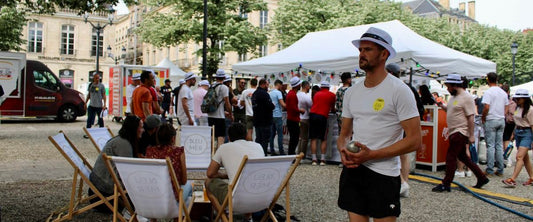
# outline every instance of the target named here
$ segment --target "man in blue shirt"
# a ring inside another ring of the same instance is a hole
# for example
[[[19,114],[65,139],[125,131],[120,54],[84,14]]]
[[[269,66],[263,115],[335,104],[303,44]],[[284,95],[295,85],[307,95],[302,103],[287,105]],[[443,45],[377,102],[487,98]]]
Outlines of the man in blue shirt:
[[[275,107],[273,111],[273,121],[271,134],[270,141],[270,151],[271,155],[276,155],[274,148],[274,137],[278,134],[278,139],[279,155],[285,155],[283,147],[283,128],[282,113],[282,109],[286,108],[286,105],[283,99],[282,93],[280,90],[283,83],[279,80],[274,81],[274,89],[269,93],[272,101]]]

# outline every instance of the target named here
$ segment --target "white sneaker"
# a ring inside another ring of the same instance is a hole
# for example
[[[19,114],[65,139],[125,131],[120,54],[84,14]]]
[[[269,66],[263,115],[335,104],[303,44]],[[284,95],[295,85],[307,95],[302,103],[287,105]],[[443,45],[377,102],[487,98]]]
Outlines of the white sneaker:
[[[137,215],[136,217],[138,222],[148,222],[151,221],[147,218]]]
[[[320,165],[321,166],[325,166],[326,164],[324,160],[321,160]]]
[[[317,164],[317,161],[315,160],[313,160],[311,165],[314,166],[318,165]]]
[[[513,164],[513,162],[511,158],[510,157],[507,161],[507,164],[506,162],[507,167],[511,168]]]
[[[341,162],[338,166],[339,168],[343,168],[344,166]]]
[[[455,173],[455,177],[465,177],[465,172],[463,171],[456,171]]]
[[[472,171],[469,170],[465,172],[466,177],[471,177],[472,175]]]
[[[410,187],[408,183],[406,182],[402,183],[401,182],[400,197],[409,197],[409,191]]]
[[[131,216],[128,210],[124,208],[122,212],[123,218],[129,221],[131,218]]]

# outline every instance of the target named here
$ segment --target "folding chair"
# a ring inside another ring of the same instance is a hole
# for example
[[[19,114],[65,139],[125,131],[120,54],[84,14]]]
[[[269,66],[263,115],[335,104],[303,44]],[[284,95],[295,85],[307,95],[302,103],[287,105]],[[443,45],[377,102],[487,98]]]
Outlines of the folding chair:
[[[188,170],[207,170],[208,167],[211,161],[211,158],[214,154],[214,128],[209,126],[181,126],[180,131],[180,144],[184,147],[186,160],[186,165]]]
[[[58,217],[53,221],[58,221],[71,220],[75,215],[80,214],[104,203],[111,211],[115,207],[109,202],[115,198],[113,196],[107,197],[102,195],[89,179],[89,176],[92,170],[92,167],[79,151],[61,130],[57,135],[48,137],[51,142],[71,165],[74,169],[74,173],[72,181],[71,197],[68,206],[54,212],[50,215],[49,220],[53,218],[57,213]],[[87,184],[94,192],[94,195],[87,197],[83,197],[82,193],[83,191],[83,183]],[[78,208],[80,204],[88,201],[97,197],[100,200],[84,207]],[[78,182],[78,175],[80,178],[78,192],[76,192],[76,185]],[[126,221],[121,215],[117,215],[121,221]],[[64,211],[67,211],[67,215],[63,215]],[[116,200],[115,205],[116,207]]]
[[[99,153],[103,150],[104,147],[108,140],[115,136],[114,135],[110,129],[110,128],[106,126],[107,127],[95,128],[89,128],[83,127],[83,129],[85,133],[90,139],[93,144]]]
[[[121,198],[128,204],[128,195],[135,209],[130,220],[131,222],[138,215],[144,217],[154,219],[163,219],[178,218],[179,221],[191,221],[189,213],[192,208],[194,197],[191,198],[189,206],[185,206],[185,200],[183,196],[183,191],[179,185],[177,178],[170,159],[152,159],[132,158],[111,156],[103,155],[106,165],[112,176],[115,183],[115,198]],[[178,192],[178,198],[174,194],[173,189]],[[126,188],[124,189],[121,184]],[[113,215],[119,215],[118,213]]]
[[[261,220],[265,222],[269,216],[273,221],[277,221],[272,210],[283,190],[285,189],[286,199],[286,218],[290,222],[290,198],[289,181],[300,161],[304,153],[298,155],[252,158],[244,156],[240,166],[232,182],[228,186],[228,193],[221,205],[213,194],[208,193],[211,202],[217,213],[215,221],[221,219],[225,222],[229,221],[233,221],[233,214],[240,214],[257,212],[266,209],[266,212]],[[224,211],[228,208],[228,214]]]

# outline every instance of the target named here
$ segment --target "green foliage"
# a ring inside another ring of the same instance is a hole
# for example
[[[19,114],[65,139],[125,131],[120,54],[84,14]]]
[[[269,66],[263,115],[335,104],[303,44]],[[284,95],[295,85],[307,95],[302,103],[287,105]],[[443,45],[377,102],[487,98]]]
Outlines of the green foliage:
[[[510,51],[510,45],[514,40],[520,45],[516,57],[516,84],[533,80],[530,74],[533,70],[533,33],[525,34],[472,23],[463,29],[458,24],[451,24],[446,16],[439,18],[423,18],[413,14],[399,3],[390,1],[372,0],[311,0],[307,1],[301,0],[280,0],[270,27],[274,30],[273,41],[288,46],[310,32],[388,21],[397,19],[422,36],[456,50],[495,62],[497,66],[497,72],[500,76],[500,83],[511,83],[512,73],[512,55]]]
[[[221,58],[220,56],[229,51],[235,51],[241,53],[251,52],[259,46],[267,43],[267,34],[266,30],[252,26],[247,20],[240,17],[239,13],[249,13],[253,11],[266,10],[266,4],[261,0],[208,0],[208,28],[207,43],[208,61],[207,73],[215,73]],[[144,0],[144,3],[157,7],[171,7],[171,12],[166,11],[162,12],[155,11],[147,15],[139,27],[136,31],[141,37],[143,42],[149,43],[157,47],[163,47],[174,46],[192,41],[199,44],[203,42],[203,0]],[[224,43],[222,48],[218,47],[220,42]],[[196,54],[202,54],[202,49],[200,49]]]
[[[2,7],[0,10],[0,51],[5,51],[14,50],[18,51],[21,50],[20,45],[26,43],[22,38],[23,33],[22,32],[26,21],[24,12],[20,11],[13,7]]]

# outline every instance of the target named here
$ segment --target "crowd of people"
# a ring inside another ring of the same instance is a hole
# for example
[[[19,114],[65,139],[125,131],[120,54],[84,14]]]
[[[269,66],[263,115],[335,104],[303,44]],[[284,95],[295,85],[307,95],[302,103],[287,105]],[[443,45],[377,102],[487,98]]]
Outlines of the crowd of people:
[[[338,207],[347,211],[350,221],[368,221],[370,217],[377,221],[394,221],[400,214],[400,196],[408,196],[409,156],[421,146],[421,121],[427,120],[424,115],[424,105],[434,105],[446,110],[449,144],[446,160],[446,174],[441,184],[433,188],[434,192],[450,192],[450,185],[454,177],[474,174],[478,178],[474,188],[481,188],[489,182],[489,177],[502,176],[504,168],[504,144],[515,139],[517,148],[516,165],[512,176],[501,181],[509,186],[515,186],[520,169],[525,168],[529,176],[524,185],[533,185],[533,170],[528,154],[532,144],[533,109],[528,90],[518,90],[510,100],[509,91],[498,86],[498,77],[496,73],[487,73],[488,90],[484,92],[483,97],[477,99],[466,90],[466,80],[459,75],[449,74],[444,82],[451,97],[448,101],[430,92],[429,86],[421,85],[417,90],[399,79],[400,67],[393,63],[385,64],[397,54],[392,46],[392,39],[387,32],[376,28],[371,28],[352,44],[359,50],[359,67],[366,72],[366,79],[353,85],[351,73],[341,73],[342,86],[333,94],[330,90],[330,83],[326,81],[312,87],[310,82],[301,80],[298,75],[293,76],[287,84],[278,79],[271,83],[266,78],[236,79],[237,87],[233,89],[231,77],[221,69],[216,71],[213,84],[204,79],[196,86],[197,76],[188,72],[176,88],[171,89],[171,81],[167,79],[164,86],[158,88],[154,86],[154,74],[150,71],[144,71],[139,75],[134,75],[132,84],[127,87],[127,116],[118,136],[108,142],[103,151],[106,155],[151,158],[163,158],[170,155],[177,176],[187,196],[193,191],[187,177],[183,147],[175,146],[176,131],[173,126],[173,115],[178,125],[213,125],[217,149],[208,168],[206,186],[208,192],[222,201],[227,192],[228,180],[232,180],[243,156],[255,157],[305,153],[310,150],[311,164],[323,166],[326,162],[328,118],[335,118],[339,131],[337,147],[341,160],[342,170],[339,183]],[[112,181],[99,156],[90,178],[103,195],[112,193]],[[482,170],[470,152],[478,152],[470,148],[483,134],[487,145],[487,168]],[[283,144],[284,130],[283,115],[285,111],[289,139],[288,148]],[[99,85],[94,84],[89,97],[100,99],[98,92]],[[360,150],[354,153],[345,148],[351,140]],[[103,104],[91,103],[96,114]],[[222,166],[226,172],[219,171]]]

